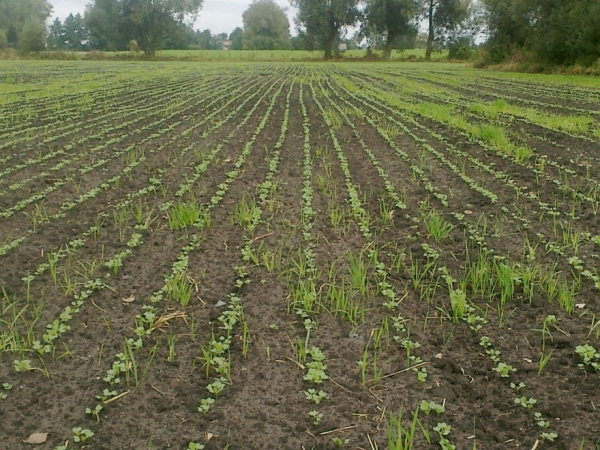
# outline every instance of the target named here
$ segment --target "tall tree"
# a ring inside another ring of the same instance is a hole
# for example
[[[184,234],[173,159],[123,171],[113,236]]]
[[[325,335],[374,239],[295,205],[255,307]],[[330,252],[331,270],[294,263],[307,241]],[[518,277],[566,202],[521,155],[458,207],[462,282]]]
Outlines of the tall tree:
[[[93,3],[88,4],[84,16],[84,21],[89,33],[89,45],[91,49],[114,51],[127,49],[128,40],[121,25],[122,21],[121,17],[122,11],[122,7],[121,0],[94,0]]]
[[[190,24],[182,23],[178,22],[172,31],[168,33],[162,47],[168,49],[188,49],[192,46],[196,46],[196,32]]]
[[[229,36],[229,40],[231,41],[231,50],[243,50],[244,46],[243,41],[243,36],[244,32],[242,28],[238,27],[237,26]]]
[[[45,23],[30,19],[24,25],[18,37],[18,46],[22,51],[27,53],[32,52],[40,52],[45,49],[46,31]]]
[[[464,21],[469,17],[470,0],[423,0],[424,14],[427,20],[428,28],[428,35],[425,60],[430,60],[434,42],[437,36],[455,29]]]
[[[568,2],[553,0],[535,0],[532,14],[536,14],[535,19],[535,29],[532,48],[540,59],[555,64],[570,65],[574,64],[591,65],[600,58],[600,1],[574,0]]]
[[[212,36],[210,48],[216,50],[223,50],[224,48],[224,42],[228,40],[228,36],[227,33],[221,33]]]
[[[52,5],[46,0],[0,0],[0,30],[4,31],[8,45],[13,46],[17,46],[20,36],[28,36],[39,35],[44,22],[50,15],[52,11]],[[28,29],[26,34],[21,34],[26,24]],[[34,27],[36,28],[34,34]]]
[[[244,32],[244,48],[255,50],[276,50],[289,49],[291,45],[289,31],[290,25],[284,8],[280,7],[274,0],[254,0],[248,8],[243,14]]]
[[[0,50],[5,48],[8,47],[8,40],[6,35],[6,31],[4,29],[0,29]]]
[[[535,17],[532,14],[533,12],[531,0],[482,0],[486,10],[486,19],[489,36],[487,44],[490,51],[492,62],[499,62],[518,49],[524,49],[530,47],[533,38]]]
[[[63,25],[64,31],[64,46],[70,50],[77,51],[82,51],[86,49],[86,44],[88,40],[88,34],[85,26],[83,17],[78,13],[76,15],[70,14],[65,20]]]
[[[212,36],[210,30],[207,29],[201,32],[199,31],[196,32],[196,38],[198,47],[202,50],[208,50],[213,48],[211,48],[212,42]]]
[[[60,19],[56,18],[53,22],[49,27],[49,31],[47,41],[49,49],[60,50],[64,48],[65,35],[65,31]]]
[[[325,59],[330,59],[333,54],[335,44],[339,39],[341,30],[345,27],[355,25],[360,16],[357,6],[359,0],[290,0],[290,3],[299,10],[296,21],[302,33],[306,34],[307,42],[314,41],[325,53]]]
[[[203,0],[94,0],[86,12],[86,21],[90,29],[92,41],[96,39],[102,42],[102,35],[107,34],[111,37],[110,43],[117,42],[119,47],[123,47],[124,43],[134,39],[147,56],[154,56],[157,49],[164,45],[169,34],[179,33],[178,27],[188,19],[194,19],[203,4]]]
[[[385,42],[384,59],[389,60],[394,43],[400,38],[413,37],[417,35],[417,19],[419,12],[419,7],[416,0],[367,0],[364,11],[363,32],[364,36],[384,36]]]

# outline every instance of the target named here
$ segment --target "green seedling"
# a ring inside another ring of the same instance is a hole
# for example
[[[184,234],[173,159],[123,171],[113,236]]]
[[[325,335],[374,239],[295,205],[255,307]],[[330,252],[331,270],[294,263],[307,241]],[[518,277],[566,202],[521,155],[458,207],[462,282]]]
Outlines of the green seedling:
[[[105,402],[111,398],[112,398],[118,395],[118,391],[111,391],[108,389],[104,389],[102,394],[94,397],[101,402]]]
[[[442,450],[453,450],[457,447],[449,441],[447,437],[451,431],[451,427],[444,422],[438,424],[433,428],[438,434],[440,439],[439,443]]]
[[[321,390],[317,391],[316,389],[311,388],[304,392],[306,399],[315,403],[316,404],[320,404],[322,400],[327,399],[328,399],[328,394]]]
[[[103,410],[103,406],[99,404],[98,404],[93,408],[86,408],[85,413],[95,418],[98,424],[100,420],[99,413]]]
[[[558,438],[558,434],[553,432],[542,432],[540,435],[541,439],[549,442],[553,442]]]
[[[173,333],[169,333],[168,338],[168,349],[167,362],[172,363],[176,360],[175,359],[176,354],[175,349],[176,341],[175,336]]]
[[[429,402],[424,400],[419,404],[419,409],[425,413],[427,416],[432,411],[439,415],[445,411],[445,407],[443,405],[435,403],[436,402],[431,401]]]
[[[523,382],[519,382],[518,384],[512,383],[510,383],[510,387],[518,393],[524,388],[526,387],[526,384]]]
[[[14,360],[13,362],[14,368],[16,372],[25,372],[30,371],[35,369],[31,366],[31,361],[29,360]]]
[[[246,358],[248,353],[249,345],[251,341],[251,335],[249,331],[249,327],[247,321],[242,322],[242,355]]]
[[[306,366],[308,369],[307,373],[304,375],[303,379],[312,383],[318,384],[322,384],[324,380],[330,379],[329,378],[325,371],[327,367],[323,362],[326,356],[318,348],[313,346],[307,353],[311,356],[312,361],[307,362]]]
[[[187,271],[185,271],[175,275],[175,276],[167,281],[165,285],[165,291],[170,300],[180,303],[184,307],[188,306],[195,288],[195,283]]]
[[[262,215],[262,212],[256,204],[255,199],[248,200],[244,197],[235,207],[231,220],[232,225],[234,224],[238,224],[246,229],[252,235]]]
[[[225,389],[227,381],[229,381],[224,377],[220,377],[207,386],[206,389],[212,394],[216,396],[217,396]]]
[[[338,448],[342,448],[345,444],[349,444],[350,443],[350,439],[346,439],[342,440],[342,439],[337,437],[333,437],[332,440],[336,445]]]
[[[73,442],[78,443],[82,442],[81,443],[85,442],[90,438],[94,436],[94,432],[88,429],[84,429],[81,427],[76,427],[72,429],[73,435]]]
[[[514,403],[527,409],[531,409],[537,402],[537,400],[533,398],[528,398],[524,396],[519,397],[514,399]]]
[[[309,413],[309,415],[312,419],[313,421],[313,425],[316,426],[320,423],[324,416],[324,414],[315,410],[311,410]]]
[[[198,412],[205,413],[209,411],[211,407],[215,402],[216,401],[212,398],[208,397],[201,400],[201,404],[198,408]]]
[[[517,369],[513,367],[502,362],[499,362],[495,368],[493,370],[498,373],[501,377],[506,378],[510,377],[510,374],[516,372]]]
[[[534,418],[536,422],[536,424],[540,427],[545,429],[550,427],[550,422],[543,419],[543,417],[541,413],[539,412],[535,412],[534,414]]]
[[[356,255],[353,253],[349,253],[348,256],[349,269],[349,273],[351,281],[351,287],[359,291],[363,296],[367,296],[368,292],[369,283],[368,281],[367,268],[366,264],[361,255]]]
[[[582,363],[579,363],[577,366],[584,370],[587,366],[596,372],[600,372],[600,353],[594,347],[589,344],[585,344],[583,345],[578,345],[575,349],[575,353],[582,359]]]

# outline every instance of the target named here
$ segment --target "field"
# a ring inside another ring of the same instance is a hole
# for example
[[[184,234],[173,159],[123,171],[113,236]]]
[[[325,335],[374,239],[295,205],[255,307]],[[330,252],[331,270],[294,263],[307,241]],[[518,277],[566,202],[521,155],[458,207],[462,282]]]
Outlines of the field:
[[[600,80],[589,78],[516,75],[477,71],[453,64],[45,62],[0,62],[0,449],[25,449],[38,439],[44,449],[395,449],[600,449],[600,221]]]
[[[163,50],[157,52],[157,58],[173,58],[206,61],[223,62],[262,61],[260,62],[275,61],[279,62],[286,61],[323,61],[323,51],[287,51],[283,50],[265,51],[256,51],[246,50],[240,51],[232,50],[226,51],[204,50]],[[425,49],[409,49],[405,50],[392,50],[391,59],[406,59],[410,58],[421,59],[425,58]],[[367,52],[363,50],[347,50],[340,55],[348,59],[360,59],[365,58]],[[448,51],[438,51],[432,53],[432,60],[438,60],[447,59],[448,55]],[[106,53],[108,57],[109,55],[127,54],[126,52],[116,52],[112,53]],[[375,54],[381,57],[383,52],[377,50]]]
[[[181,61],[232,62],[323,62],[323,51],[279,50],[227,50],[159,50],[156,54],[156,60]],[[142,52],[133,53],[128,51],[108,52],[77,52],[51,51],[43,54],[46,59],[66,59],[77,60],[94,59],[141,60],[145,58]],[[407,60],[420,61],[425,60],[425,49],[407,49],[405,50],[393,50],[391,54],[391,61],[403,61]],[[350,50],[340,53],[339,57],[343,60],[364,60],[367,55],[367,50]],[[15,50],[0,52],[0,59],[18,59],[22,56]],[[448,51],[434,51],[430,57],[435,61],[448,60]],[[370,58],[382,58],[384,52],[376,50]]]

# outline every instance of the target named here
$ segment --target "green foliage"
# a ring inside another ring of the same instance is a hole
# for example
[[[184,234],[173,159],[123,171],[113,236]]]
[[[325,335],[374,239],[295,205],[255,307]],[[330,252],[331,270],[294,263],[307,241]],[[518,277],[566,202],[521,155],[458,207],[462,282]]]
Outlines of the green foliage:
[[[467,60],[471,58],[474,52],[471,47],[471,39],[467,37],[462,37],[451,43],[448,47],[449,53],[447,58],[454,60]]]
[[[19,41],[25,25],[30,22],[38,25],[38,30],[44,25],[44,21],[49,17],[52,11],[52,5],[46,0],[0,0],[0,34],[3,34],[1,30],[3,30],[6,37],[6,43],[11,46],[20,46]],[[32,25],[27,25],[31,29],[26,33],[29,35],[33,29]],[[0,37],[0,48],[2,48],[2,38]],[[35,52],[40,50],[31,50]]]
[[[325,392],[321,390],[317,391],[317,390],[311,388],[304,392],[306,399],[315,403],[316,404],[320,404],[322,400],[326,399],[329,397],[328,396]]]
[[[567,2],[556,0],[532,1],[533,11],[539,11],[535,27],[535,35],[533,43],[533,49],[539,57],[546,61],[558,64],[572,64],[579,63],[586,66],[594,63],[600,57],[600,23],[598,19],[600,15],[600,5],[597,1],[577,0]]]
[[[519,51],[532,52],[539,61],[565,65],[578,64],[589,66],[595,62],[600,54],[600,22],[596,19],[600,14],[600,4],[586,0],[575,0],[567,2],[556,0],[484,0],[487,13],[487,25],[490,31],[490,39],[488,40],[489,62],[498,63]]]
[[[82,443],[86,441],[90,438],[94,436],[94,434],[91,430],[87,429],[83,429],[82,427],[76,427],[72,429],[73,433],[73,442],[78,443]]]
[[[92,49],[107,50],[113,51],[126,49],[126,41],[122,34],[119,25],[120,21],[121,7],[119,0],[97,0],[89,4],[86,10],[84,18],[85,25],[89,31],[90,46]]]
[[[32,20],[28,20],[24,25],[19,35],[18,45],[21,50],[26,53],[43,51],[45,47],[46,29],[44,24],[38,21]]]
[[[313,425],[316,426],[320,423],[324,416],[324,414],[315,410],[311,410],[309,413],[309,415],[312,419],[313,421]]]
[[[418,406],[413,413],[412,411],[412,419],[409,426],[407,428],[403,423],[403,408],[401,408],[397,416],[392,413],[389,416],[388,431],[388,450],[412,450],[416,448],[415,443],[416,432],[419,430],[427,442],[431,444],[431,440],[429,434],[418,417],[420,408]]]
[[[434,43],[436,41],[443,44],[446,40],[450,40],[453,34],[460,30],[461,25],[465,23],[470,15],[471,0],[422,0],[423,14],[427,18],[428,28],[428,35],[425,59],[430,61]]]
[[[89,38],[87,29],[86,29],[83,17],[79,13],[75,15],[70,14],[62,24],[58,18],[49,26],[48,46],[50,49],[61,50],[83,51],[87,49],[87,42]]]
[[[243,37],[243,48],[253,50],[285,50],[291,47],[289,32],[289,22],[287,17],[283,8],[276,4],[274,0],[253,0],[252,4],[243,13],[244,32]]]
[[[243,50],[244,48],[244,32],[241,27],[236,27],[233,31],[229,36],[229,40],[231,41],[231,50]]]
[[[7,34],[5,29],[0,28],[0,50],[8,47],[8,41]]]
[[[223,50],[224,46],[224,42],[228,37],[226,33],[212,35],[210,30],[206,29],[202,31],[196,31],[193,36],[191,45],[189,45],[190,48],[204,50]],[[168,48],[185,48],[185,43],[183,42],[173,41],[171,46]],[[242,34],[243,34],[242,30],[238,28]],[[242,38],[241,34],[239,38]],[[242,47],[239,48],[241,51]]]
[[[324,57],[329,60],[333,55],[335,43],[339,40],[341,30],[346,27],[355,25],[359,18],[358,4],[358,0],[290,0],[291,4],[299,10],[296,21],[300,29],[299,33],[309,46],[314,46],[325,51]]]
[[[167,46],[170,39],[183,31],[185,19],[194,18],[203,5],[203,0],[95,0],[88,7],[85,18],[86,24],[90,31],[90,37],[92,48],[111,49],[125,49],[130,40],[135,40],[147,56],[154,56],[157,49]]]
[[[419,6],[416,0],[367,0],[365,6],[362,33],[372,40],[380,35],[385,36],[385,46],[384,59],[390,59],[391,51],[394,46],[396,41],[400,38],[412,37],[414,39],[417,33],[417,18],[419,11]]]

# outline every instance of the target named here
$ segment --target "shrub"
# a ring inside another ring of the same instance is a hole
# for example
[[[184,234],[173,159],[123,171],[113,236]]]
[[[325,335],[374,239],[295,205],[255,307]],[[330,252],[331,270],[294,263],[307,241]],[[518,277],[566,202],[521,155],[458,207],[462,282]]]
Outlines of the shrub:
[[[8,41],[7,37],[6,30],[2,29],[0,29],[0,49],[4,49],[8,47]]]
[[[44,23],[31,20],[28,20],[24,25],[19,35],[18,45],[21,51],[25,53],[36,52],[42,52],[45,48],[46,29]]]
[[[469,38],[461,38],[456,41],[452,43],[448,46],[449,53],[448,55],[448,59],[455,60],[469,60],[475,54],[471,47],[471,42]]]

